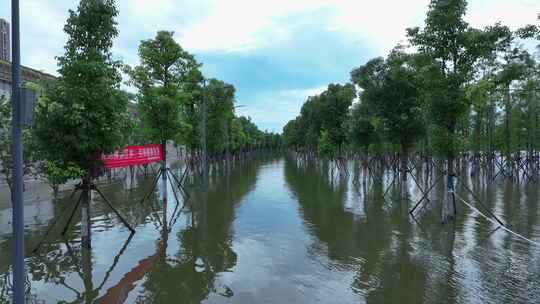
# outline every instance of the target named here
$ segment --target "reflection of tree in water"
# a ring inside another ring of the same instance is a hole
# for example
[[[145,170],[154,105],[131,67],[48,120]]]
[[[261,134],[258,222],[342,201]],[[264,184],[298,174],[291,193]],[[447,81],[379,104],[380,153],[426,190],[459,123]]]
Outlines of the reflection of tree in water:
[[[249,191],[254,187],[260,162],[254,160],[237,169],[233,169],[230,174],[214,179],[207,192],[199,191],[193,193],[190,203],[193,207],[191,225],[176,234],[181,248],[174,258],[166,256],[165,250],[147,275],[143,284],[144,290],[138,298],[138,303],[198,303],[202,302],[211,293],[217,292],[222,295],[228,297],[233,296],[233,291],[226,286],[216,286],[216,279],[221,272],[229,271],[236,265],[237,259],[236,253],[232,249],[232,235],[231,226],[234,220],[236,206]]]
[[[540,265],[538,257],[538,248],[531,243],[525,242],[503,232],[500,229],[492,234],[498,242],[492,242],[483,230],[484,239],[481,248],[476,249],[474,253],[483,263],[479,263],[479,276],[482,280],[483,299],[494,299],[502,303],[522,303],[533,302],[539,298],[540,276]],[[517,231],[527,237],[534,239],[535,235],[535,229],[538,225],[538,186],[533,184],[515,184],[506,180],[503,184],[494,186],[488,193],[490,197],[487,201],[488,206],[496,205],[500,206],[498,215],[504,219],[510,229]]]
[[[77,195],[71,196],[69,191],[65,191],[60,199],[53,201],[53,219],[42,221],[38,218],[34,229],[25,229],[25,235],[27,250],[31,251],[44,238],[44,232],[54,220],[58,221],[36,253],[28,254],[26,261],[26,267],[28,278],[28,286],[31,286],[31,281],[39,281],[46,284],[59,285],[65,288],[66,297],[75,297],[78,303],[83,300],[90,302],[98,296],[99,290],[78,290],[76,286],[72,286],[72,275],[80,277],[85,283],[86,287],[91,286],[92,274],[87,272],[92,269],[91,252],[83,253],[79,240],[79,232],[72,227],[79,224],[76,219],[80,219],[80,210],[75,215],[71,228],[65,236],[60,235],[62,230],[77,199]],[[114,203],[126,216],[131,223],[137,225],[145,222],[152,211],[150,207],[132,203],[141,199],[147,189],[136,189],[128,194],[123,194],[115,183],[106,188],[105,192],[111,197]],[[9,271],[12,236],[10,234],[0,241],[0,250],[9,254],[0,254],[0,299],[4,299],[10,288]],[[100,202],[98,198],[94,196],[95,201],[92,205],[93,229],[108,230],[118,224],[118,220],[109,208]],[[102,284],[98,283],[95,287],[100,288]]]
[[[365,196],[364,206],[365,218],[358,220],[353,213],[346,211],[344,207],[347,197],[348,185],[346,180],[340,180],[338,186],[329,184],[328,179],[309,166],[298,167],[294,161],[287,159],[285,163],[285,179],[288,186],[297,199],[301,207],[301,213],[317,240],[326,244],[322,247],[315,243],[310,250],[315,255],[326,255],[342,269],[355,271],[354,280],[351,287],[355,292],[365,295],[368,303],[421,303],[424,295],[424,284],[427,279],[426,270],[412,255],[414,250],[411,246],[412,238],[412,227],[407,218],[402,215],[400,202],[392,203],[388,212],[385,211],[384,201],[380,198],[383,190],[380,184],[374,183],[372,191],[374,195]],[[323,253],[321,248],[328,251]],[[401,280],[406,276],[407,280]]]
[[[51,243],[45,245],[41,252],[26,259],[27,280],[26,284],[27,288],[27,298],[37,299],[36,295],[31,295],[31,287],[32,281],[40,281],[63,286],[77,295],[81,294],[66,282],[66,278],[72,273],[82,273],[80,259],[77,255],[68,254],[64,246],[58,243]],[[1,300],[7,300],[6,296],[11,288],[10,270],[0,274],[0,303],[8,303]]]
[[[41,252],[26,259],[27,281],[27,293],[30,293],[31,284],[31,280],[39,280],[56,284],[64,284],[65,280],[65,274],[71,272],[75,263],[71,257],[67,256],[61,248],[60,242],[52,241],[45,244]],[[7,296],[11,288],[11,254],[12,234],[6,234],[4,238],[0,240],[0,252],[5,253],[0,255],[0,303],[7,303]],[[25,229],[25,242],[29,248],[28,244],[34,245],[41,241],[43,228],[49,223],[36,218],[37,222],[32,227]],[[53,213],[55,216],[60,214],[62,209],[66,207],[68,199],[66,200],[55,200],[53,203],[54,208]]]

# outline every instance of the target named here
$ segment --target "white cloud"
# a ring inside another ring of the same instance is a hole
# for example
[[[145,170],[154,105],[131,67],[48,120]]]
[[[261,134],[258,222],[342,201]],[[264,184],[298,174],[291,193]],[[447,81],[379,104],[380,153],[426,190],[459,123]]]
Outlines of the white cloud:
[[[466,19],[473,27],[483,27],[492,25],[496,22],[500,22],[514,30],[527,24],[535,24],[539,13],[540,13],[540,0],[478,0],[469,2],[469,10]]]
[[[245,52],[272,44],[278,43],[282,39],[287,38],[288,32],[285,25],[279,23],[277,19],[294,13],[313,9],[313,4],[305,5],[305,1],[285,1],[281,0],[271,1],[258,1],[233,0],[229,1],[212,1],[208,15],[187,27],[178,29],[183,43],[187,48],[195,50],[215,50]]]
[[[63,51],[63,46],[67,38],[63,31],[63,28],[68,15],[67,10],[63,11],[55,9],[55,7],[50,5],[45,1],[37,0],[21,1],[21,38],[22,60],[23,64],[55,75],[57,67],[55,57],[61,55]]]
[[[336,66],[335,53],[316,44],[333,43],[323,40],[304,39],[300,45],[290,42],[324,33],[328,37],[335,33],[341,39],[355,42],[345,47],[352,48],[351,53],[374,52],[382,56],[401,40],[405,38],[405,28],[423,25],[429,0],[400,1],[392,0],[207,0],[118,0],[120,36],[115,45],[115,56],[131,64],[137,63],[137,47],[140,40],[150,38],[159,30],[174,30],[178,39],[184,48],[195,54],[210,53],[226,56],[230,53],[241,53],[246,56],[254,54],[260,57],[280,47],[302,45],[298,52],[287,52],[284,58],[275,61],[281,70],[307,62],[313,66],[313,75],[322,75]],[[66,37],[62,30],[68,14],[67,10],[76,8],[78,0],[26,0],[21,2],[23,64],[52,73],[56,70],[55,56],[62,55]],[[284,122],[295,117],[306,98],[325,89],[319,87],[276,91],[262,88],[260,94],[251,94],[250,100],[238,100],[247,107],[238,109],[239,113],[252,116],[255,122],[268,126],[278,131]],[[470,0],[466,18],[475,28],[494,24],[497,20],[515,29],[525,24],[534,23],[540,10],[540,0]],[[9,5],[1,5],[0,16],[9,19]],[[333,75],[310,83],[340,81]],[[362,62],[357,58],[346,58],[353,66]],[[297,74],[299,78],[310,78],[307,74]],[[224,80],[234,76],[222,74]],[[281,81],[288,81],[282,74]],[[345,45],[333,45],[335,49]],[[309,56],[319,52],[321,56]],[[312,65],[310,60],[318,61]],[[344,69],[343,76],[349,72]],[[242,75],[247,79],[251,75]]]
[[[265,1],[232,0],[228,1],[211,1],[208,15],[196,22],[178,30],[181,35],[181,40],[189,49],[198,50],[215,50],[237,52],[247,52],[270,45],[275,45],[286,39],[294,39],[291,25],[283,22],[286,18],[298,15],[308,16],[313,13],[312,23],[315,31],[321,28],[332,31],[345,32],[361,38],[368,37],[385,49],[390,49],[399,39],[404,38],[405,28],[416,25],[423,20],[428,0],[408,1],[381,0],[377,1],[367,0],[307,0],[287,1],[283,0]],[[325,12],[329,18],[321,19],[319,12]]]
[[[275,46],[287,40],[294,39],[299,33],[294,33],[294,17],[300,14],[308,18],[312,14],[313,31],[324,29],[347,34],[352,39],[366,39],[383,54],[405,37],[405,28],[422,24],[429,0],[404,1],[386,0],[282,0],[264,1],[242,0],[119,0],[121,36],[136,41],[147,38],[160,29],[175,30],[184,47],[194,52],[207,51],[242,52],[247,53],[270,46]],[[26,57],[28,64],[48,70],[55,66],[54,56],[60,55],[65,38],[62,28],[67,16],[67,9],[76,7],[78,0],[62,0],[54,1],[28,0],[22,2],[24,47],[29,48],[39,44],[42,55]],[[540,9],[540,2],[536,0],[470,0],[467,19],[475,26],[484,26],[500,21],[515,28],[523,24],[536,22],[536,17]],[[0,8],[0,14],[8,16],[8,6]],[[133,48],[126,51],[136,52]],[[131,56],[122,54],[121,57]],[[323,19],[321,13],[325,14]]]

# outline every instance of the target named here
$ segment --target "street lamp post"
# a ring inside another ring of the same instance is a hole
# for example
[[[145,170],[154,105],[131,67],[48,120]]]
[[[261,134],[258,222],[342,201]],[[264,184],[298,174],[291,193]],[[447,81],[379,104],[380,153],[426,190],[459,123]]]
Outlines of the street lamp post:
[[[23,304],[25,301],[24,283],[25,285],[24,244],[24,218],[23,195],[23,171],[22,167],[23,161],[21,101],[21,80],[20,35],[20,25],[19,0],[12,0],[12,20],[12,97],[11,101],[12,109],[12,159],[13,163],[12,196],[12,200],[13,220],[12,221],[14,238],[13,245],[13,302],[16,304]]]

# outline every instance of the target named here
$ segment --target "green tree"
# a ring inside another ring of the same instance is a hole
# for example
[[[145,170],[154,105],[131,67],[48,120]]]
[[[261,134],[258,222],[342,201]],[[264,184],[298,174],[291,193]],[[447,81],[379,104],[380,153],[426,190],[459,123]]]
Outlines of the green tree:
[[[300,127],[299,123],[300,117],[298,117],[295,119],[290,121],[284,126],[283,131],[283,136],[284,144],[288,147],[296,151],[300,148],[302,139],[301,136],[300,131]]]
[[[250,117],[241,116],[237,119],[241,127],[242,131],[245,135],[245,140],[244,150],[250,150],[259,148],[261,141],[262,137],[262,133],[252,121]]]
[[[361,95],[360,102],[352,105],[352,109],[347,121],[348,129],[348,138],[353,148],[357,148],[364,152],[367,159],[370,146],[380,142],[380,138],[375,126],[377,124],[375,115],[374,115],[369,103],[363,100]]]
[[[290,142],[294,137],[296,147],[304,150],[309,153],[313,153],[318,151],[321,133],[323,130],[327,132],[329,143],[335,147],[335,152],[332,158],[341,153],[347,140],[347,127],[345,123],[348,112],[353,100],[356,96],[356,88],[351,84],[339,85],[341,84],[330,84],[327,89],[319,95],[309,97],[307,101],[302,106],[300,115],[294,124],[288,126],[286,137],[290,144],[294,144]]]
[[[347,139],[347,132],[345,122],[349,109],[356,95],[356,89],[351,83],[343,85],[337,84],[330,84],[327,89],[319,96],[321,109],[320,111],[322,128],[328,133],[328,139],[335,148],[336,154],[341,154],[342,150]]]
[[[404,54],[400,48],[395,48],[386,61],[381,58],[374,59],[351,73],[353,81],[363,89],[361,96],[364,103],[373,109],[372,113],[379,121],[381,132],[390,143],[400,145],[402,154],[402,170],[406,170],[409,152],[412,147],[424,134],[424,123],[422,112],[422,103],[419,85],[416,79],[417,72],[411,55]],[[366,129],[362,125],[360,129]],[[403,174],[404,179],[407,174]],[[358,123],[362,123],[361,119]]]
[[[187,124],[182,109],[183,103],[190,98],[190,91],[186,90],[194,83],[203,80],[199,70],[200,65],[196,61],[193,56],[184,50],[173,38],[174,32],[159,31],[154,39],[142,41],[139,48],[140,65],[132,69],[128,68],[127,72],[131,77],[131,83],[140,90],[137,96],[139,109],[146,134],[152,140],[160,141],[164,146],[167,140],[174,140],[178,138],[178,134],[184,133],[192,127]]]
[[[515,45],[515,41],[518,37],[516,33],[513,33],[507,30],[507,37],[502,44],[502,53],[500,65],[500,70],[494,78],[495,83],[504,95],[502,105],[504,109],[504,143],[503,152],[505,153],[509,167],[513,162],[511,156],[512,152],[516,152],[512,134],[514,103],[512,99],[511,88],[513,82],[525,80],[529,69],[532,69],[535,63],[528,52]]]
[[[324,129],[321,132],[320,139],[319,137],[318,151],[319,155],[320,155],[325,158],[333,158],[336,152],[337,148],[331,140],[329,132]]]
[[[11,103],[8,97],[4,95],[0,95],[0,172],[5,180],[11,193],[12,185],[12,157],[11,150],[12,146],[11,135],[11,126],[12,118]],[[28,174],[32,173],[33,165],[33,156],[30,149],[24,149],[24,154],[23,158],[24,162],[23,167],[23,174]],[[28,128],[23,128],[23,143],[25,147],[30,147],[32,140],[32,134]]]
[[[438,138],[434,141],[439,151],[447,158],[447,184],[448,190],[447,203],[443,205],[443,220],[455,214],[454,179],[454,159],[457,153],[457,146],[456,142],[458,122],[468,111],[469,104],[465,94],[465,84],[473,79],[476,65],[480,59],[489,56],[495,49],[500,39],[504,38],[504,32],[497,26],[482,30],[471,28],[464,20],[467,4],[467,0],[431,0],[429,6],[424,29],[414,28],[408,29],[408,34],[411,44],[417,47],[420,53],[431,59],[429,65],[424,66],[421,73],[426,101],[430,117]]]
[[[472,106],[471,110],[472,134],[468,148],[474,152],[475,156],[482,151],[486,152],[487,151],[492,152],[493,147],[492,142],[492,137],[490,129],[494,128],[494,123],[495,107],[492,101],[495,90],[495,84],[490,78],[484,78],[467,86],[466,93],[466,97]]]
[[[217,79],[210,79],[206,88],[208,116],[207,124],[208,146],[210,153],[221,153],[227,149],[230,149],[229,128],[234,117],[235,87]]]
[[[98,175],[101,164],[99,154],[110,153],[122,145],[125,133],[126,107],[127,100],[120,90],[121,77],[118,69],[120,64],[112,59],[111,49],[114,38],[118,35],[115,18],[118,14],[114,0],[81,0],[76,12],[71,10],[64,30],[68,36],[68,41],[65,47],[66,53],[58,58],[59,74],[58,80],[46,87],[46,95],[44,101],[39,103],[37,107],[35,132],[40,152],[44,159],[54,162],[60,166],[74,165],[84,170],[87,183]]]
[[[41,174],[46,180],[52,189],[55,197],[57,196],[60,186],[64,184],[70,180],[80,178],[84,173],[80,168],[74,165],[65,164],[59,165],[52,161],[45,160],[41,165]]]
[[[122,146],[125,139],[125,128],[127,116],[126,108],[127,98],[120,90],[121,78],[119,71],[120,63],[113,60],[111,50],[114,38],[118,35],[116,20],[118,13],[114,0],[81,0],[76,11],[70,10],[64,30],[68,36],[64,55],[58,58],[59,74],[57,81],[47,87],[44,102],[38,103],[35,132],[36,138],[36,145],[42,158],[65,170],[73,166],[79,168],[83,171],[81,201],[82,244],[86,247],[91,247],[90,225],[90,199],[93,180],[100,174],[102,166],[100,154],[109,153]]]
[[[316,151],[320,134],[322,129],[321,108],[321,99],[317,96],[312,96],[304,103],[301,109],[301,118],[299,121],[299,129],[301,130],[303,139],[301,145],[309,152]]]

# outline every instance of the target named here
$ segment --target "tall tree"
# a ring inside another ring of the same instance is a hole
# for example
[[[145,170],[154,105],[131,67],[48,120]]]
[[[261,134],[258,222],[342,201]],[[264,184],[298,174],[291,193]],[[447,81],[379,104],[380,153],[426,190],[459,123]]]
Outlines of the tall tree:
[[[366,157],[368,156],[369,148],[372,145],[380,142],[379,134],[377,133],[376,128],[377,123],[375,120],[377,119],[373,112],[368,102],[362,100],[360,96],[360,102],[353,104],[350,114],[347,119],[348,132],[348,136],[350,143],[353,148],[357,148],[363,151]]]
[[[111,153],[122,144],[124,133],[123,133],[126,116],[126,99],[120,90],[121,77],[119,71],[120,63],[112,59],[111,51],[113,40],[118,34],[115,18],[118,14],[114,0],[81,0],[76,11],[70,10],[70,15],[64,29],[69,38],[65,47],[66,53],[58,59],[60,78],[46,89],[46,101],[38,104],[36,127],[36,134],[42,150],[47,159],[56,161],[60,164],[72,163],[85,170],[87,182],[96,176],[101,165],[99,157],[100,153]],[[62,134],[62,136],[49,136],[52,134]]]
[[[412,61],[412,55],[405,54],[399,47],[392,51],[387,60],[380,58],[373,59],[364,66],[354,70],[351,74],[353,81],[363,89],[361,95],[362,101],[373,109],[373,114],[380,122],[381,132],[389,142],[401,146],[402,171],[407,170],[408,154],[413,145],[419,140],[424,133],[424,122],[422,114],[422,103],[419,86],[416,79],[417,72]],[[408,174],[403,174],[404,180]]]
[[[337,151],[338,156],[340,155],[347,139],[346,125],[344,123],[351,105],[356,96],[356,91],[355,86],[349,83],[344,85],[336,84],[330,84],[327,89],[319,96],[320,100],[320,115],[322,131],[327,132],[327,148],[325,149],[328,155],[335,154]],[[321,138],[325,133],[321,132]],[[328,145],[334,148],[330,149]]]
[[[476,64],[480,59],[489,55],[494,51],[500,39],[505,37],[503,31],[497,26],[482,30],[471,28],[464,20],[467,4],[467,0],[431,0],[429,6],[424,29],[414,28],[408,29],[408,35],[411,43],[418,48],[419,52],[431,58],[430,64],[424,67],[423,74],[424,92],[431,118],[438,134],[436,144],[447,160],[447,197],[446,202],[443,206],[443,221],[455,214],[454,175],[454,159],[457,153],[456,134],[458,121],[468,112],[469,104],[465,94],[465,84],[473,79]]]
[[[12,145],[11,128],[11,122],[12,116],[11,103],[6,95],[0,95],[0,174],[2,174],[11,193],[12,188],[13,170],[11,149]],[[29,148],[23,150],[25,154],[24,156],[23,173],[27,174],[31,173],[33,165],[33,156]],[[23,131],[23,142],[25,147],[28,147],[32,141],[32,134],[26,127]]]
[[[46,89],[46,101],[38,105],[35,130],[39,149],[46,159],[66,168],[73,164],[84,171],[82,189],[83,225],[90,226],[89,210],[90,192],[92,180],[98,176],[101,168],[100,153],[111,153],[122,144],[126,113],[126,99],[120,90],[121,77],[118,69],[120,64],[112,58],[111,50],[114,38],[118,35],[116,19],[118,12],[114,0],[81,0],[76,11],[70,10],[64,30],[68,36],[64,55],[58,58],[59,76],[58,80]],[[89,245],[90,231],[83,231],[84,244]]]
[[[132,69],[128,68],[128,72],[131,77],[131,83],[139,89],[138,100],[139,109],[146,132],[149,138],[163,143],[168,140],[173,140],[186,129],[185,122],[182,116],[182,104],[189,96],[189,91],[185,88],[203,80],[199,70],[200,66],[191,54],[185,51],[173,38],[174,32],[159,31],[154,39],[142,41],[139,48],[140,65]]]
[[[191,97],[190,90],[194,84],[202,81],[202,75],[198,69],[200,66],[191,54],[185,51],[173,38],[174,32],[159,31],[154,39],[142,41],[138,49],[141,64],[133,69],[127,68],[127,72],[131,77],[131,82],[139,89],[138,98],[139,109],[147,138],[161,142],[164,158],[162,165],[162,170],[166,170],[167,141],[177,139],[194,128],[186,122],[182,109],[184,105]],[[165,188],[167,184],[167,173],[162,171],[162,183]]]
[[[291,120],[284,126],[283,131],[283,139],[286,146],[293,149],[294,151],[298,151],[298,150],[301,146],[301,142],[302,140],[300,132],[299,120],[302,118],[298,117],[296,118],[297,119]]]
[[[228,141],[229,141],[229,127],[234,116],[235,90],[234,86],[231,85],[216,79],[210,79],[206,88],[207,92],[208,126],[208,148],[211,153],[221,153],[230,148]]]

